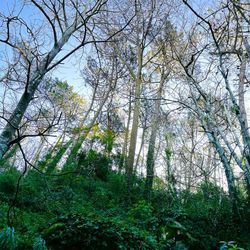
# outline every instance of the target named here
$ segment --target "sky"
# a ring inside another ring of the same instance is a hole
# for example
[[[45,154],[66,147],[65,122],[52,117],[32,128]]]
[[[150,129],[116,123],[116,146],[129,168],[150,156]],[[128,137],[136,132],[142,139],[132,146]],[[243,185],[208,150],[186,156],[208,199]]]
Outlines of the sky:
[[[58,78],[61,80],[66,81],[71,85],[73,85],[76,92],[82,94],[82,95],[87,94],[88,96],[87,90],[86,90],[83,77],[81,75],[81,69],[84,64],[84,59],[78,64],[73,62],[80,61],[80,57],[74,56],[69,60],[55,70],[53,72],[53,76]],[[19,10],[22,5],[23,0],[0,0],[0,12],[6,14],[10,12],[15,8],[15,14],[17,14],[17,10]],[[24,8],[21,13],[21,17],[28,21],[32,16],[32,18],[36,17],[40,15],[39,11],[35,8],[29,5],[29,6]],[[215,4],[217,2],[213,0],[206,1],[208,0],[191,0],[193,6],[199,10],[204,10],[211,5]],[[1,50],[7,50],[0,42],[0,58],[1,56]],[[1,67],[1,61],[0,64]]]
[[[54,70],[53,71],[53,76],[58,78],[61,80],[66,81],[71,85],[73,85],[76,92],[80,94],[88,96],[89,94],[85,85],[83,77],[81,75],[81,71],[83,68],[86,61],[86,57],[80,58],[80,55],[76,54]],[[0,12],[6,15],[14,9],[16,10],[15,14],[17,14],[17,10],[19,10],[22,5],[23,0],[0,0]],[[207,8],[212,7],[218,4],[218,0],[190,0],[189,3],[191,3],[194,8],[200,13],[205,14]],[[40,13],[37,9],[30,5],[23,8],[21,13],[21,17],[26,20],[33,19],[39,17]],[[0,43],[0,67],[1,65],[1,51],[6,51],[7,47]],[[188,17],[192,15],[191,12],[184,8],[184,14]],[[247,100],[250,100],[248,94]],[[1,77],[1,71],[0,74]],[[0,33],[1,35],[1,30]]]
[[[84,62],[76,54],[68,60],[54,70],[53,71],[53,76],[58,78],[61,80],[66,81],[73,86],[76,92],[83,95],[89,95],[88,90],[86,89],[83,77],[81,75],[81,69],[84,65]],[[22,5],[23,0],[0,0],[0,13],[7,15],[10,13],[16,16]],[[29,5],[22,9],[20,16],[26,21],[39,17],[40,13],[37,9]],[[0,43],[0,67],[1,65],[1,56],[2,56],[1,52],[8,50],[8,46],[6,46]],[[78,61],[80,63],[74,63]],[[13,8],[15,10],[14,13]],[[1,77],[1,71],[0,74]],[[1,30],[0,33],[1,35]]]

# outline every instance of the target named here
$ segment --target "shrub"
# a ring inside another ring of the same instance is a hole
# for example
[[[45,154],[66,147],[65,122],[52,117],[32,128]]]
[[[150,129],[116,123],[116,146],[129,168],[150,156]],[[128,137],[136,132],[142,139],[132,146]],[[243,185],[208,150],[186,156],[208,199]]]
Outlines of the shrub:
[[[52,249],[94,249],[139,249],[144,250],[149,249],[157,249],[155,239],[144,234],[134,227],[129,228],[121,224],[115,223],[110,220],[100,219],[93,219],[76,215],[69,215],[69,216],[60,218],[60,219],[55,221],[49,228],[44,231],[43,235],[48,245]]]

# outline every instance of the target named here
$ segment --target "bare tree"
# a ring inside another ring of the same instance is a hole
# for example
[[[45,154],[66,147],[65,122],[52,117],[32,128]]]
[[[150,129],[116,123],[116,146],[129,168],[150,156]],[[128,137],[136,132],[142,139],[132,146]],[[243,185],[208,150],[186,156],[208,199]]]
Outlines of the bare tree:
[[[18,78],[23,79],[24,89],[19,101],[9,117],[5,117],[6,124],[1,133],[0,138],[0,159],[6,153],[9,147],[13,144],[16,139],[16,132],[19,128],[23,117],[39,86],[47,74],[62,63],[73,54],[88,44],[108,41],[116,35],[119,31],[114,32],[108,36],[104,35],[102,39],[96,40],[94,37],[98,15],[103,8],[107,4],[107,0],[99,0],[95,1],[90,4],[86,4],[78,1],[58,1],[54,2],[50,1],[42,1],[30,0],[29,4],[38,11],[38,15],[42,18],[38,28],[33,23],[20,17],[20,13],[16,15],[10,14],[8,17],[1,13],[1,26],[4,30],[1,34],[0,42],[13,49],[19,58],[10,64],[6,77],[9,77],[9,71],[15,71],[15,67],[21,69],[23,74]],[[21,37],[18,37],[17,29],[23,31]],[[48,32],[45,37],[44,29]],[[68,46],[66,50],[63,49]]]

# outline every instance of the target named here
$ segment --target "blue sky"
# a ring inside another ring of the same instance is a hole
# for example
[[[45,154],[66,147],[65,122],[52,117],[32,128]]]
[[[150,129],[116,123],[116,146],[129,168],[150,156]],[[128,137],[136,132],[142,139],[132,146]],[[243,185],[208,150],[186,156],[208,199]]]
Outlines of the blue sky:
[[[73,85],[76,92],[83,93],[85,92],[85,85],[81,76],[80,75],[80,67],[79,63],[74,63],[78,61],[77,60],[76,56],[74,56],[68,60],[62,65],[55,70],[53,72],[53,76],[59,78],[59,79],[68,81],[69,84]],[[0,12],[4,14],[5,15],[9,15],[9,13],[13,13],[13,15],[17,15],[22,5],[23,0],[0,0]],[[31,20],[35,18],[39,17],[40,14],[38,10],[30,5],[24,7],[20,15],[25,21]],[[0,44],[0,66],[1,64],[1,53],[7,50],[7,46],[6,46],[1,43]],[[82,66],[85,63],[81,63]]]
[[[80,61],[79,56],[74,56],[68,60],[62,65],[53,71],[53,76],[59,78],[59,79],[68,81],[69,84],[73,85],[76,91],[82,93],[86,92],[85,87],[84,81],[80,75],[80,70],[84,65],[84,59]],[[23,0],[0,0],[0,12],[7,15],[11,11],[14,9],[17,10],[13,13],[16,14],[22,5]],[[21,13],[21,17],[27,21],[39,17],[40,14],[38,10],[30,5],[24,7]],[[201,13],[205,11],[206,8],[214,4],[219,1],[209,0],[192,0],[188,1]],[[0,44],[0,53],[7,48]],[[191,13],[186,12],[188,16]],[[0,55],[0,61],[1,59],[1,53]],[[1,66],[1,61],[0,64]]]

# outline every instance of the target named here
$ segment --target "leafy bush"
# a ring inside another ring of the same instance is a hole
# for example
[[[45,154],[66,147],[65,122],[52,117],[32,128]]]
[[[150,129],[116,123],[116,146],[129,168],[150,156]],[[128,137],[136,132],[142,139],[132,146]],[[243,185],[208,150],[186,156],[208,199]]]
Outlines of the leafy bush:
[[[153,207],[149,204],[148,204],[144,201],[140,201],[136,204],[135,204],[133,208],[129,210],[128,215],[129,220],[131,220],[137,226],[140,228],[151,230],[154,230],[157,225],[158,221],[156,217],[153,214]]]
[[[78,157],[78,168],[86,175],[91,175],[96,177],[104,181],[106,181],[110,168],[110,159],[106,156],[92,149],[86,152],[82,152]]]
[[[10,201],[10,199],[12,199],[15,193],[16,189],[17,181],[20,174],[17,169],[13,168],[10,168],[10,169],[3,173],[0,173],[0,191],[1,199],[6,201]]]
[[[14,168],[9,168],[0,174],[0,228],[4,228],[0,234],[0,249],[62,249],[79,249],[79,244],[82,249],[178,249],[207,250],[218,249],[220,240],[225,240],[224,249],[240,249],[237,245],[229,242],[232,238],[242,247],[249,250],[249,202],[245,196],[241,196],[239,205],[242,212],[242,222],[237,224],[233,220],[230,202],[227,193],[212,183],[204,183],[194,192],[166,190],[166,186],[162,180],[158,179],[153,189],[151,203],[145,202],[143,193],[145,185],[145,179],[137,176],[133,176],[133,184],[130,190],[130,203],[127,202],[127,187],[126,176],[111,169],[111,161],[114,165],[113,155],[109,157],[94,150],[89,150],[81,153],[76,157],[77,161],[73,162],[75,173],[56,176],[42,175],[36,171],[31,170],[22,178],[17,199],[14,208],[14,229],[6,227],[6,214],[14,196],[16,189],[17,180],[21,173]],[[57,218],[52,222],[48,228],[48,221],[52,218]],[[49,162],[54,162],[52,157]]]
[[[78,215],[70,215],[70,216],[59,218],[61,219],[55,221],[49,228],[45,230],[43,234],[49,247],[52,249],[142,249],[140,250],[149,249],[157,249],[155,240],[151,237],[147,237],[147,235],[143,235],[139,230],[133,227],[129,228],[123,225],[115,223],[109,220],[99,219],[93,219],[85,217]]]

